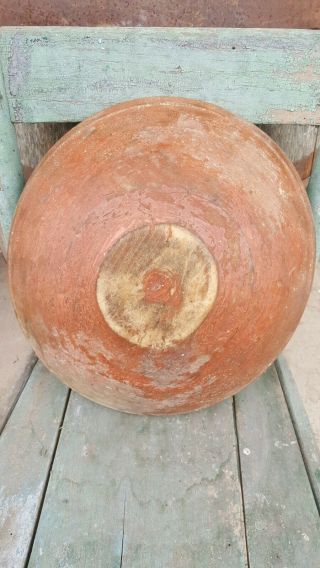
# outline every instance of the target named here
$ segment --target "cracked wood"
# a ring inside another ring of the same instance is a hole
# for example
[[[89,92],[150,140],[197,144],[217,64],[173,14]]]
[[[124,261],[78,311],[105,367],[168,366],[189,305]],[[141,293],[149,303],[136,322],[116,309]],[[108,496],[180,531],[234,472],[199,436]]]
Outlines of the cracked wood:
[[[231,399],[211,409],[192,414],[164,418],[134,416],[112,411],[94,404],[72,392],[30,561],[29,568],[50,568],[85,565],[130,568],[149,568],[155,566],[182,568],[214,566],[216,561],[225,568],[246,568],[246,555],[241,495],[237,464],[237,452]]]

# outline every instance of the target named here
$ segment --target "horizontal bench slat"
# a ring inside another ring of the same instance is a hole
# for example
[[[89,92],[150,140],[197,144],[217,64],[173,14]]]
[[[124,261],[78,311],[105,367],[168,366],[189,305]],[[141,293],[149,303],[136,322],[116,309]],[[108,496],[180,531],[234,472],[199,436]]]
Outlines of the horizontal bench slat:
[[[2,28],[0,37],[4,72],[12,122],[79,121],[111,104],[140,97],[161,95],[186,96],[216,103],[256,123],[320,123],[320,30],[284,30],[193,28],[19,28]]]

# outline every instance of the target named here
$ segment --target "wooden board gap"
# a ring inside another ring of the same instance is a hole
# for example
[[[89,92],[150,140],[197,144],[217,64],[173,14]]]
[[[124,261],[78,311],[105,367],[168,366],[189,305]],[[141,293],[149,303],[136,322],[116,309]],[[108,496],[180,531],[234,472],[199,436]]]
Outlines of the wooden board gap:
[[[38,512],[35,520],[33,532],[32,536],[30,541],[26,559],[25,566],[26,567],[28,566],[30,557],[32,552],[33,545],[37,531],[42,511],[42,509],[45,499],[50,478],[52,468],[55,458],[65,418],[70,398],[71,393],[71,389],[69,389],[66,398],[61,418],[58,429],[58,433],[49,465],[47,474],[44,485],[43,493],[41,498]]]
[[[316,474],[313,470],[316,468],[320,476],[320,460],[317,466],[314,462],[319,461],[319,454],[317,450],[316,442],[313,438],[313,433],[306,413],[304,409],[302,401],[299,400],[300,409],[294,408],[294,402],[291,397],[288,388],[288,381],[293,382],[294,379],[291,374],[282,356],[281,360],[277,359],[274,364],[281,388],[288,410],[292,423],[308,479],[318,512],[320,517],[320,488],[319,481],[317,481]],[[300,432],[303,427],[301,420],[305,421],[308,434]],[[300,420],[298,415],[304,413]]]
[[[246,557],[247,567],[250,568],[250,564],[248,543],[246,525],[246,513],[245,508],[244,493],[242,475],[241,464],[240,451],[240,447],[238,431],[236,411],[236,400],[234,395],[232,398],[233,417],[236,442],[237,463],[238,471],[238,475],[241,493],[242,507],[242,512],[244,528],[245,543],[246,551]]]
[[[14,410],[20,398],[20,397],[24,390],[30,378],[35,366],[38,361],[38,359],[36,356],[32,359],[31,359],[25,370],[25,377],[17,394],[7,415],[4,421],[0,430],[0,436],[1,436]]]

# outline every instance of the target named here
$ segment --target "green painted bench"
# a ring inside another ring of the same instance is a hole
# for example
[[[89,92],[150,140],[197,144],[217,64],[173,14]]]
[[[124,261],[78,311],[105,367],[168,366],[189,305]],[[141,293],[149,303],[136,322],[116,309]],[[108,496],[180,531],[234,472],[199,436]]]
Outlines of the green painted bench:
[[[0,441],[0,568],[79,568],[217,568],[285,568],[316,567],[320,565],[320,458],[308,421],[286,361],[281,356],[260,379],[232,399],[207,410],[183,416],[145,417],[127,415],[103,408],[69,391],[37,361],[17,401],[7,411]],[[189,96],[217,103],[256,123],[320,124],[320,31],[147,28],[2,28],[0,32],[1,59],[0,88],[0,223],[3,249],[6,253],[10,226],[16,203],[24,184],[13,123],[21,122],[78,121],[108,105],[132,98],[153,95]],[[318,229],[319,225],[320,157],[315,157],[309,192]]]

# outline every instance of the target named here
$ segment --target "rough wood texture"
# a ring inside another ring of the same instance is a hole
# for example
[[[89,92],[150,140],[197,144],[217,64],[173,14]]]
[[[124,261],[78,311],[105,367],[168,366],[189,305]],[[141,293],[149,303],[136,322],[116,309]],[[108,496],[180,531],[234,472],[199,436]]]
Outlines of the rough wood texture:
[[[1,32],[2,55],[12,121],[19,122],[78,121],[110,104],[143,96],[165,95],[188,96],[216,103],[254,122],[300,123],[317,124],[320,120],[319,94],[320,90],[320,31],[288,30],[195,29],[179,28],[49,28],[4,28]]]
[[[320,258],[320,131],[318,128],[318,134],[312,172],[308,188],[308,193],[313,213],[315,229],[316,233],[317,255],[318,259]]]
[[[315,147],[317,135],[317,127],[309,125],[283,125],[269,124],[267,125],[260,125],[260,128],[265,132],[280,146],[287,156],[293,163],[296,168],[301,179],[307,183],[311,173],[314,156]]]
[[[189,99],[151,98],[114,106],[78,125],[49,153],[25,188],[13,224],[9,260],[9,269],[16,312],[38,355],[52,371],[70,386],[85,396],[108,406],[130,412],[152,414],[185,412],[214,404],[237,391],[264,370],[283,348],[297,325],[309,294],[313,274],[314,248],[312,220],[305,192],[296,172],[271,140],[258,129],[217,107]]]
[[[135,568],[167,567],[186,568],[217,566],[225,568],[245,568],[246,558],[241,496],[237,467],[237,452],[231,399],[214,408],[182,417],[156,418],[131,416],[102,408],[72,393],[63,428],[30,561],[29,568],[62,568],[84,566]]]
[[[14,127],[10,120],[8,104],[3,78],[0,59],[0,250],[6,255],[8,245],[10,228],[12,219],[18,199],[22,190],[24,182],[22,168],[19,155]]]
[[[295,434],[276,373],[273,367],[266,372],[262,378],[236,396],[236,411],[240,451],[245,516],[250,568],[256,568],[299,568],[303,566],[318,566],[320,555],[320,519]]]
[[[124,235],[107,253],[103,261],[97,281],[97,301],[106,322],[113,331],[130,342],[145,348],[164,350],[174,347],[178,341],[183,341],[199,327],[211,310],[217,294],[218,282],[217,268],[212,256],[202,240],[186,229],[178,225],[162,223],[153,227],[148,226],[140,227]]]
[[[53,145],[68,131],[75,125],[72,123],[58,123],[54,124],[46,123],[40,123],[28,124],[16,123],[15,126],[20,157],[24,170],[24,177],[27,179],[35,166],[37,166],[40,161]]]
[[[0,438],[0,568],[21,568],[25,566],[33,533],[40,508],[47,477],[65,406],[68,391],[38,362]]]
[[[320,263],[317,263],[311,293],[306,308],[296,331],[287,345],[283,353],[288,363],[291,372],[296,382],[301,399],[308,413],[310,421],[320,449],[320,382],[319,378],[320,358],[319,340],[320,336]]]
[[[296,373],[293,375],[295,371],[294,366],[289,367],[288,362],[284,356],[280,356],[276,363],[276,366],[283,390],[291,416],[294,428],[302,451],[304,462],[317,505],[320,514],[320,455],[319,450],[320,446],[318,447],[304,406],[298,388]],[[319,407],[317,417],[319,422]]]
[[[1,432],[9,414],[22,389],[24,384],[29,376],[30,372],[36,361],[36,357],[32,351],[29,343],[22,333],[15,316],[10,300],[7,279],[7,267],[2,255],[0,254],[0,345],[1,352],[0,359],[0,432]]]
[[[38,25],[81,26],[85,25],[142,26],[208,26],[221,27],[316,28],[320,27],[320,8],[317,0],[305,0],[301,2],[294,0],[267,0],[225,0],[221,2],[214,2],[206,0],[185,0],[181,2],[173,2],[169,0],[159,0],[155,3],[148,0],[85,0],[75,4],[74,0],[34,0],[26,5],[25,0],[11,0],[9,5],[5,1],[0,8],[0,25]]]

